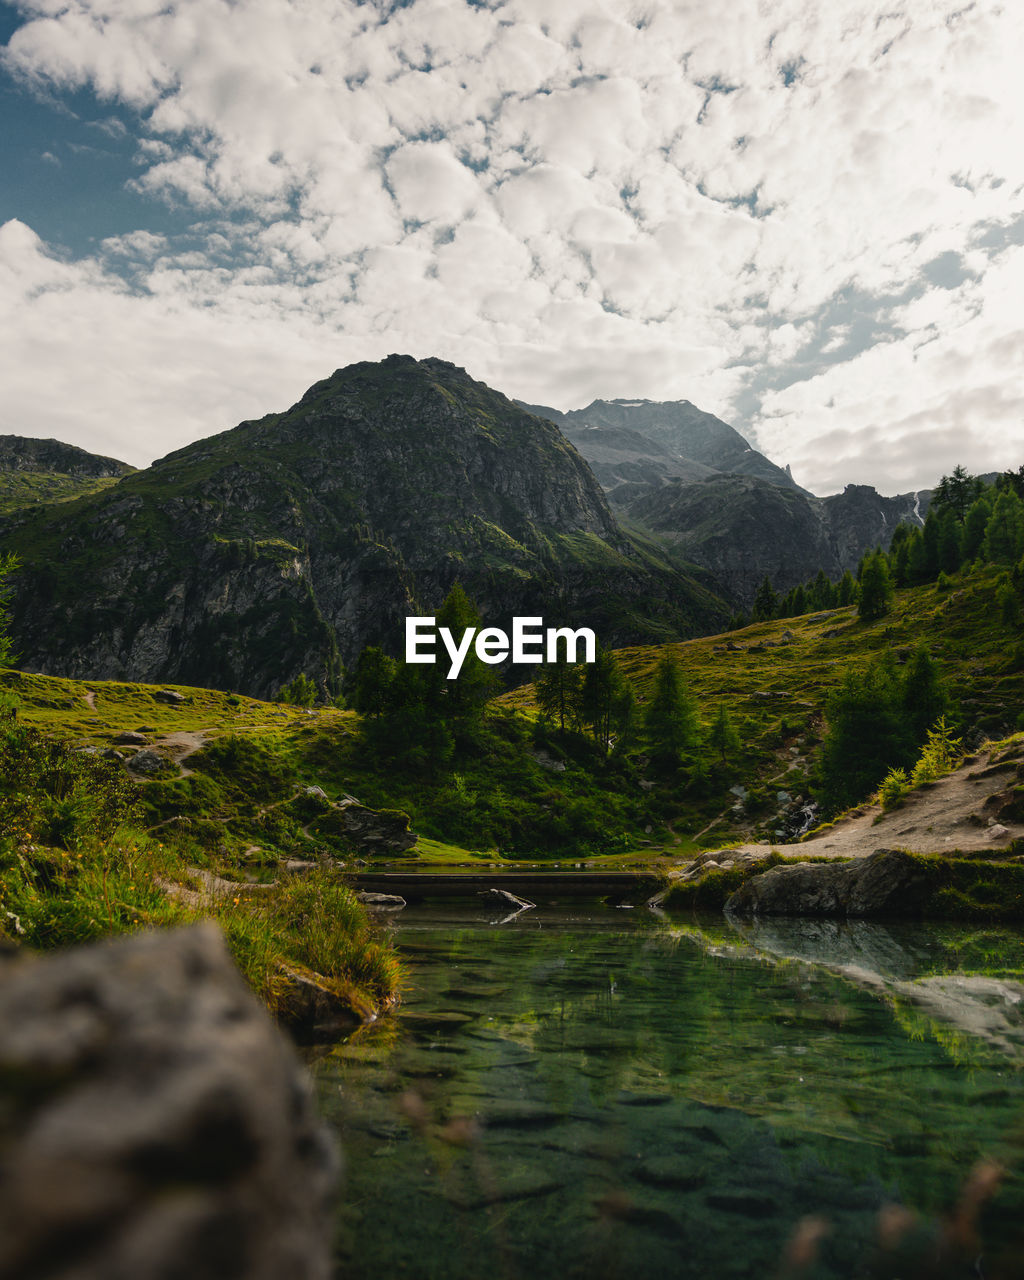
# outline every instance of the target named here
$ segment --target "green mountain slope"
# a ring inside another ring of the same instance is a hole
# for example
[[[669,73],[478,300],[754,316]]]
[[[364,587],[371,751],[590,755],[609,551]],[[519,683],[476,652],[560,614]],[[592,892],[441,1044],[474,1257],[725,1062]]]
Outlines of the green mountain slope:
[[[183,682],[267,695],[301,671],[333,689],[340,669],[370,642],[400,651],[406,615],[435,611],[455,581],[463,584],[490,625],[507,626],[512,615],[541,615],[551,624],[592,625],[608,645],[698,633],[719,626],[726,612],[718,598],[655,549],[632,542],[617,525],[589,468],[559,431],[444,361],[393,356],[378,364],[356,364],[313,386],[296,406],[184,448],[120,482],[115,489],[38,513],[5,536],[2,548],[17,552],[25,566],[17,581],[13,633],[26,668],[65,675]]]

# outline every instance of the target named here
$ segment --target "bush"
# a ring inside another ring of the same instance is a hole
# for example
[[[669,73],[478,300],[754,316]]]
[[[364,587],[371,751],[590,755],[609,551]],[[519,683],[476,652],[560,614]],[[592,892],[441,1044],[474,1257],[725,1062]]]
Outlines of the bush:
[[[317,700],[318,690],[315,682],[301,672],[289,683],[281,687],[276,697],[277,701],[301,707],[312,707]]]
[[[916,786],[933,781],[951,771],[961,755],[962,740],[954,737],[943,716],[929,732],[927,740],[915,765],[911,777],[912,785]]]
[[[897,806],[910,789],[910,781],[904,769],[897,767],[889,770],[876,795],[876,800],[881,803],[883,809],[888,811]]]
[[[105,838],[122,824],[138,816],[138,790],[118,763],[81,751],[19,724],[13,708],[0,709],[0,833],[26,832],[45,843],[72,850],[87,834]]]

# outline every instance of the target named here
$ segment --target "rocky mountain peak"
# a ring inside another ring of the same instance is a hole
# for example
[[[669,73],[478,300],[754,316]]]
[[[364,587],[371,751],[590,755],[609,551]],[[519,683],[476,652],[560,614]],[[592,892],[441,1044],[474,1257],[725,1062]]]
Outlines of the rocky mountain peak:
[[[723,620],[725,606],[657,551],[637,546],[619,527],[591,470],[555,424],[531,414],[446,360],[393,356],[340,369],[311,387],[294,406],[189,445],[70,509],[33,512],[4,542],[24,560],[15,607],[15,637],[28,667],[55,673],[210,685],[266,695],[301,671],[328,686],[369,642],[400,651],[406,615],[436,611],[455,582],[462,583],[490,624],[508,627],[512,615],[544,615],[551,625],[590,625],[610,644],[689,633]]]

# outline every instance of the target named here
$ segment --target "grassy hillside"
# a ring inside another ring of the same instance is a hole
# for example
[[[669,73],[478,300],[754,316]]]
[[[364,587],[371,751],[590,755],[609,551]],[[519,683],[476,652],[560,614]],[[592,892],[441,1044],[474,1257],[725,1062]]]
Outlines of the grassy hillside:
[[[616,658],[642,699],[650,698],[658,662],[666,647],[678,654],[690,690],[699,704],[706,729],[724,704],[739,733],[742,748],[730,765],[705,788],[656,785],[650,793],[650,808],[679,835],[704,846],[771,834],[780,809],[779,791],[795,797],[810,795],[825,725],[822,705],[847,670],[861,671],[889,652],[900,665],[920,643],[926,645],[946,681],[952,699],[952,719],[970,745],[1024,727],[1024,646],[1017,630],[1002,623],[997,598],[1002,575],[998,569],[986,568],[953,580],[952,589],[924,586],[897,591],[892,612],[872,624],[859,621],[854,606],[751,626],[739,631],[658,647],[644,646],[617,650]],[[527,685],[502,696],[500,703],[532,717],[537,714],[533,686]],[[742,785],[749,793],[740,806],[729,786]]]
[[[17,512],[66,501],[102,491],[117,483],[119,477],[95,477],[70,475],[54,472],[0,472],[0,517],[9,516]]]
[[[531,684],[498,697],[475,728],[464,732],[451,759],[433,770],[396,769],[369,749],[354,712],[321,707],[310,711],[209,690],[177,687],[181,703],[159,701],[159,687],[6,673],[0,685],[19,698],[22,722],[100,750],[136,751],[113,741],[124,731],[138,732],[168,766],[141,783],[146,820],[256,870],[273,867],[280,858],[363,855],[327,821],[312,820],[302,790],[318,786],[332,803],[350,795],[371,808],[406,812],[414,829],[434,843],[421,847],[435,857],[437,842],[491,856],[580,858],[631,852],[674,854],[760,835],[772,838],[782,813],[810,796],[824,727],[822,701],[849,668],[860,669],[887,651],[902,659],[924,640],[949,684],[955,721],[971,742],[1016,730],[1024,707],[1024,661],[995,608],[996,572],[977,572],[946,591],[924,586],[899,592],[891,615],[866,625],[845,608],[667,646],[678,653],[706,731],[723,704],[739,732],[740,748],[724,763],[706,751],[703,769],[683,768],[667,776],[652,769],[642,738],[606,759],[578,735],[560,735],[539,724]],[[662,646],[622,649],[615,656],[643,700],[649,697]]]
[[[309,1035],[325,1024],[334,1032],[395,1001],[401,976],[396,957],[353,894],[330,869],[308,861],[287,866],[287,854],[310,851],[297,829],[315,820],[328,805],[305,795],[300,776],[288,768],[283,744],[299,715],[225,694],[72,681],[6,671],[0,679],[0,940],[47,950],[134,929],[212,917],[221,925],[242,971],[266,1004],[300,1035]]]

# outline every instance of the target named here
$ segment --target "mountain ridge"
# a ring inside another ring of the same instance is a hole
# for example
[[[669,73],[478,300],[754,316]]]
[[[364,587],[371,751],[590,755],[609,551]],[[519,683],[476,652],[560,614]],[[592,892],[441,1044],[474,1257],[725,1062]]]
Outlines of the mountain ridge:
[[[714,594],[655,548],[635,542],[620,528],[586,462],[552,423],[529,414],[448,361],[393,356],[349,366],[314,384],[294,406],[178,449],[105,492],[27,515],[2,541],[23,563],[13,607],[15,640],[29,668],[52,674],[189,683],[267,695],[300,672],[335,690],[342,669],[369,642],[398,651],[407,615],[436,610],[454,583],[462,583],[491,625],[503,625],[514,615],[545,615],[552,625],[592,625],[607,645],[677,637],[721,624],[727,610]]]

